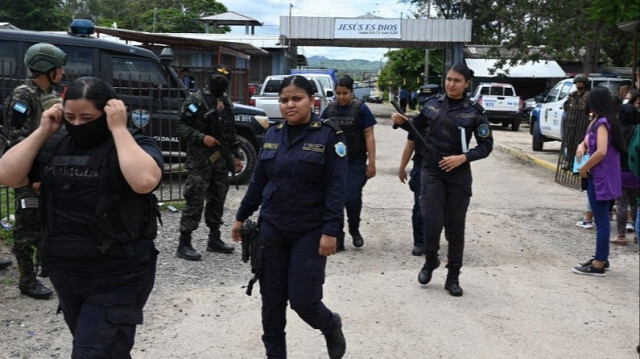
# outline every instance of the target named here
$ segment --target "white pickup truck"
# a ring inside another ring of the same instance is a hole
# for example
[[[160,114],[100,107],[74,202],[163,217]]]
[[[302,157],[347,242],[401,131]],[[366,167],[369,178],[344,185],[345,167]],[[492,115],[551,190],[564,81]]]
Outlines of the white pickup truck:
[[[472,97],[474,101],[482,105],[485,110],[485,114],[491,123],[498,123],[505,126],[511,125],[511,131],[518,131],[522,118],[521,112],[523,103],[520,97],[516,95],[515,90],[511,84],[503,83],[482,83],[476,88]]]
[[[279,88],[283,80],[292,75],[272,75],[266,77],[263,83],[259,94],[252,96],[249,102],[250,106],[258,107],[265,111],[270,121],[275,122],[283,119],[279,106],[279,98],[278,94]],[[330,101],[330,98],[333,97],[333,89],[325,89],[319,80],[307,75],[301,75],[306,77],[310,80],[315,92],[314,96],[315,100],[313,104],[313,112],[319,115],[322,113]]]

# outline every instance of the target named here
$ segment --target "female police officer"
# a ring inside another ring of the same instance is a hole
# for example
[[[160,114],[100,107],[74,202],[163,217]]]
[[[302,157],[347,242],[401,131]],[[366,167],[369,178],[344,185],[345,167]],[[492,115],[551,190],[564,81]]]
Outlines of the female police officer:
[[[320,118],[328,118],[343,130],[347,141],[348,159],[347,189],[345,203],[349,232],[355,247],[363,247],[364,240],[359,230],[359,225],[361,220],[362,202],[362,190],[368,180],[376,175],[375,156],[375,148],[374,127],[376,120],[371,112],[363,102],[353,99],[353,79],[346,75],[338,80],[335,91],[336,101],[331,102],[322,114]],[[344,234],[342,231],[338,238],[338,251],[344,250]]]
[[[445,94],[427,101],[419,115],[411,120],[428,144],[423,154],[421,178],[422,192],[420,199],[422,212],[424,219],[424,250],[426,261],[417,278],[421,284],[427,284],[431,279],[432,273],[440,264],[438,257],[439,240],[444,225],[448,245],[448,272],[445,287],[452,296],[462,296],[463,292],[459,285],[458,278],[463,261],[464,237],[466,212],[470,201],[472,180],[469,162],[487,157],[492,150],[493,141],[489,125],[481,106],[472,103],[465,94],[465,90],[470,84],[472,72],[464,63],[453,65],[446,75]],[[391,117],[394,123],[408,130],[407,117],[395,112]],[[477,147],[468,148],[472,133],[476,136]]]
[[[271,127],[266,132],[260,158],[246,194],[237,212],[231,235],[236,242],[241,240],[240,229],[244,221],[260,207],[260,233],[265,242],[264,257],[264,270],[260,278],[262,309],[263,340],[268,358],[286,358],[286,346],[285,333],[287,300],[303,320],[316,329],[320,329],[325,337],[330,358],[342,358],[346,349],[340,316],[330,311],[322,302],[322,288],[325,273],[326,257],[336,252],[336,237],[342,229],[347,163],[345,140],[339,127],[328,121],[322,121],[310,111],[313,103],[313,90],[308,80],[301,76],[290,76],[282,82],[279,93],[280,109],[285,121]]]
[[[157,206],[152,192],[158,185],[161,178],[162,158],[161,152],[154,140],[146,136],[130,133],[126,126],[127,117],[124,102],[115,99],[115,91],[102,80],[92,77],[82,77],[69,84],[63,106],[58,104],[43,113],[39,127],[30,135],[0,158],[0,183],[17,188],[30,180],[41,181],[44,243],[50,278],[56,291],[65,320],[74,338],[72,358],[130,358],[130,351],[134,343],[136,325],[142,323],[142,310],[154,283],[157,251],[154,246]]]

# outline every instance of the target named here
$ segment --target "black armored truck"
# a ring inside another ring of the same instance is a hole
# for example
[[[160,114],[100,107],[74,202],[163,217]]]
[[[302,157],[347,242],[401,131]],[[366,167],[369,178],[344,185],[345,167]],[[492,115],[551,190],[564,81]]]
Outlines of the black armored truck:
[[[139,128],[159,142],[167,163],[178,163],[185,155],[180,143],[176,128],[178,113],[183,102],[189,93],[170,64],[173,58],[170,48],[165,48],[159,57],[150,50],[135,46],[92,37],[93,26],[89,20],[80,21],[74,20],[67,34],[58,34],[21,30],[0,29],[0,124],[4,124],[4,99],[20,84],[27,78],[27,70],[23,62],[26,50],[35,43],[43,42],[54,44],[67,54],[67,63],[64,67],[64,78],[56,90],[60,93],[64,93],[65,85],[81,76],[96,76],[110,83],[127,106],[129,114],[130,127]],[[264,111],[258,108],[234,103],[237,134],[239,138],[241,154],[245,163],[244,170],[235,176],[238,183],[246,183],[250,178],[257,162],[256,150],[261,147],[264,134],[269,124],[269,120]]]

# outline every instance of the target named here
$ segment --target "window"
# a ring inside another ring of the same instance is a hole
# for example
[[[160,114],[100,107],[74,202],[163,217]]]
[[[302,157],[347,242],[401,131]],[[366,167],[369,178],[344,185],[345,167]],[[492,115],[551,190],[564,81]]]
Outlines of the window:
[[[119,87],[150,88],[163,87],[167,87],[167,80],[163,74],[153,62],[139,59],[122,58],[114,57],[112,63],[112,76],[114,84]]]
[[[564,83],[560,83],[555,86],[550,92],[545,102],[551,102],[556,101],[556,99],[562,87],[566,82]]]
[[[2,41],[0,44],[0,77],[9,77],[15,75],[16,73],[17,56],[16,43],[9,41]]]
[[[560,91],[558,98],[558,100],[562,100],[562,99],[566,98],[570,91],[572,87],[572,83],[570,82],[565,82],[561,88]]]
[[[507,96],[514,96],[514,92],[513,88],[504,88],[504,95]]]
[[[93,49],[84,47],[68,46],[62,45],[58,47],[67,54],[67,62],[64,68],[65,76],[69,76],[74,79],[83,76],[91,76],[93,73]]]

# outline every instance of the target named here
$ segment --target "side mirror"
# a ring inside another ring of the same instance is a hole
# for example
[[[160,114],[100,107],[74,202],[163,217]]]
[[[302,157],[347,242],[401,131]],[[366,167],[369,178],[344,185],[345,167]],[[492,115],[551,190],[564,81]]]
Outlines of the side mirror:
[[[326,97],[329,97],[330,98],[334,96],[334,92],[331,90],[327,90],[326,93]]]

